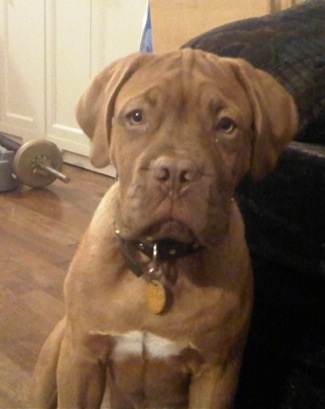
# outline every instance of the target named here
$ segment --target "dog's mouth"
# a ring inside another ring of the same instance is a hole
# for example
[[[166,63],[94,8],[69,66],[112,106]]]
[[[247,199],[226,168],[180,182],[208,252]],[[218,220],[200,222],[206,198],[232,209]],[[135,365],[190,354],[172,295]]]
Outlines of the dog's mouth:
[[[196,242],[197,238],[193,232],[188,226],[181,222],[172,218],[167,218],[169,219],[162,220],[150,226],[145,228],[141,235],[144,239],[151,242],[165,240],[172,240],[180,242],[185,244],[188,243]]]

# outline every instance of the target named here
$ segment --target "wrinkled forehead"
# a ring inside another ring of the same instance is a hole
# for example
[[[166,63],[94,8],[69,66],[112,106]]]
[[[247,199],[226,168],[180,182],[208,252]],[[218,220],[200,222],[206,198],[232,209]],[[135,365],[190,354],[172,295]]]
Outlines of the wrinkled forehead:
[[[234,102],[238,104],[247,103],[247,97],[243,89],[236,76],[231,64],[224,59],[215,57],[210,58],[206,53],[199,52],[192,50],[184,50],[178,53],[172,53],[166,56],[154,56],[150,62],[133,73],[133,74],[123,86],[120,91],[116,101],[118,107],[123,106],[127,101],[141,99],[148,99],[153,101],[159,99],[163,102],[167,102],[172,100],[174,104],[196,103],[203,100],[207,104],[222,104],[222,101]]]
[[[152,56],[145,66],[140,66],[124,84],[119,93],[118,100],[122,101],[129,98],[132,98],[147,94],[154,90],[160,90],[162,91],[166,89],[166,84],[171,84],[172,81],[174,85],[180,85],[180,82],[184,76],[187,69],[183,65],[182,54],[178,54],[174,55],[169,55],[165,57],[161,56]]]

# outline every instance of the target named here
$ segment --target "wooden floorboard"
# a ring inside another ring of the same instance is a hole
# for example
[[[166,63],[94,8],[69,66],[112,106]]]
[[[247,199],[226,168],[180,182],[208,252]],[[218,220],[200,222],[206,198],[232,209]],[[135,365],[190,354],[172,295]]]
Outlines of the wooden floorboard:
[[[25,409],[29,407],[28,396],[30,379],[40,347],[55,324],[64,314],[62,291],[63,283],[69,263],[98,203],[113,181],[108,177],[67,165],[64,170],[67,175],[71,177],[71,182],[67,185],[57,181],[45,189],[32,189],[21,187],[11,192],[0,192],[0,409]]]

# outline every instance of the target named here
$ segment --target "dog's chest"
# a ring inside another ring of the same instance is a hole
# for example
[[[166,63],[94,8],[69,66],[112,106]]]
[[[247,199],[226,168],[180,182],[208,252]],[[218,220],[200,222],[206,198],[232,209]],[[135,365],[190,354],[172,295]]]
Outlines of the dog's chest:
[[[139,399],[150,396],[154,403],[162,397],[173,406],[177,407],[176,402],[181,402],[186,403],[190,373],[186,363],[186,358],[182,355],[191,348],[184,342],[175,342],[167,338],[158,336],[150,332],[134,331],[130,331],[125,333],[113,335],[114,341],[114,346],[110,358],[111,381],[131,399],[139,403]]]
[[[130,357],[134,358],[151,359],[166,359],[177,356],[187,347],[186,343],[172,341],[170,339],[158,336],[150,332],[140,331],[133,330],[122,334],[118,334],[113,336],[115,342],[111,357],[115,361],[120,361]]]

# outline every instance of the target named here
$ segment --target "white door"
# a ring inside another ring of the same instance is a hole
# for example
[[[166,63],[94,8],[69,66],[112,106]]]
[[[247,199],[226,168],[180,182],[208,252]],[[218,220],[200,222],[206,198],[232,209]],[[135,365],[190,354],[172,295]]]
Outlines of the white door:
[[[21,0],[17,1],[0,0],[0,131],[19,136],[24,140],[44,137],[45,99],[45,13],[45,6],[44,1]]]
[[[88,168],[92,168],[88,161],[89,141],[82,133],[75,120],[75,108],[76,102],[92,76],[113,60],[138,50],[141,35],[142,21],[148,0],[80,0],[0,0],[0,90],[0,131],[17,136],[23,141],[39,138],[45,138],[54,142],[63,150],[65,162]],[[110,168],[103,171],[111,173]]]

